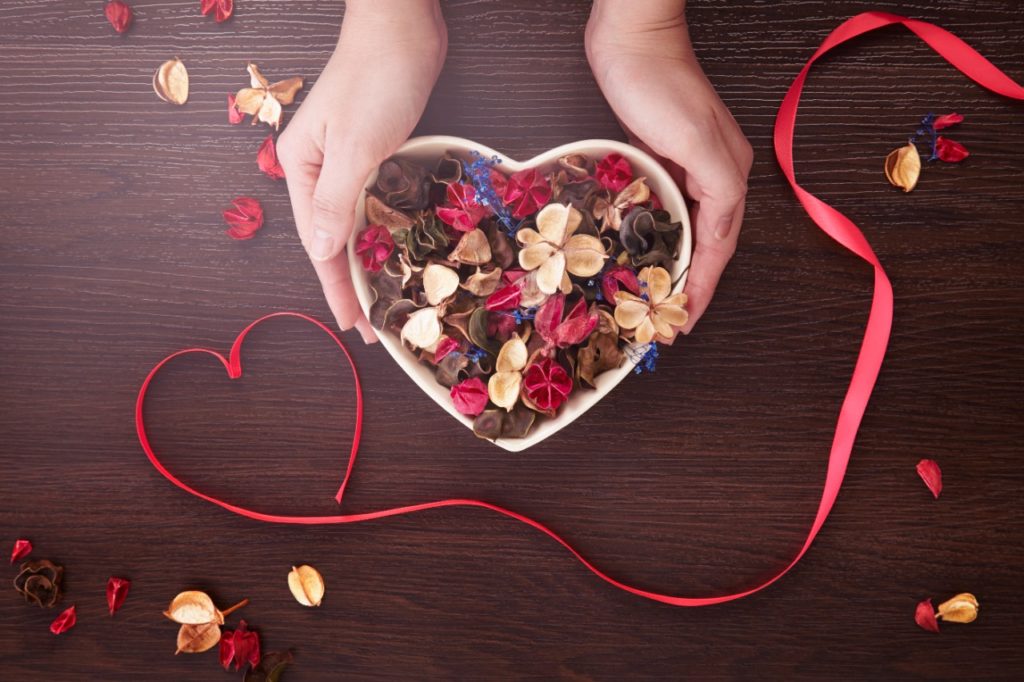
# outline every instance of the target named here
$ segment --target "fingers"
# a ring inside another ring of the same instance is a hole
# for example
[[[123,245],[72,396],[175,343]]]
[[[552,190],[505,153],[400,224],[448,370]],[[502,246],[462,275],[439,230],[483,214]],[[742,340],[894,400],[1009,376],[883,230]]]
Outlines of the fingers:
[[[684,334],[689,334],[706,310],[709,305],[722,273],[735,251],[745,206],[745,202],[741,200],[730,216],[733,222],[725,232],[725,236],[720,238],[707,233],[709,222],[704,222],[704,233],[699,226],[696,231],[695,246],[684,290],[688,297],[687,308],[690,317],[681,330]],[[702,202],[697,208],[695,222],[700,225],[700,213],[705,210]]]
[[[324,261],[313,260],[312,262],[321,284],[326,301],[340,329],[345,332],[355,326],[365,343],[376,342],[377,337],[362,312],[352,283],[349,262],[344,251],[330,260]]]
[[[328,261],[336,257],[345,245],[352,230],[356,204],[369,170],[364,171],[361,163],[353,163],[353,158],[337,149],[327,148],[324,157],[324,162],[314,188],[312,196],[308,252],[312,260],[322,262]]]

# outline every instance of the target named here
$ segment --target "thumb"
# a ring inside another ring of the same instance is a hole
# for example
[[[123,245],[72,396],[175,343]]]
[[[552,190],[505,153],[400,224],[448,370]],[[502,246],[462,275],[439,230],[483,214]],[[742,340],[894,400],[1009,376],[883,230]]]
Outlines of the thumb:
[[[309,237],[307,243],[309,254],[314,261],[326,261],[335,257],[345,245],[353,228],[356,204],[370,170],[363,171],[364,164],[352,163],[342,154],[328,149],[325,153],[323,165],[313,192]]]

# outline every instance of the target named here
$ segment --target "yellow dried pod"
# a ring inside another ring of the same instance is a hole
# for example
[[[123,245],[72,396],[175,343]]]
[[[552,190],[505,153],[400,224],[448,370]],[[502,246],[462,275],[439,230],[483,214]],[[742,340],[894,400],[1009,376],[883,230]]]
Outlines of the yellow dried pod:
[[[178,594],[172,601],[168,608],[164,613],[166,617],[178,623],[196,625],[214,622],[222,625],[224,621],[223,615],[215,606],[212,600],[206,593],[199,591],[186,591]]]
[[[324,581],[320,573],[313,567],[306,565],[293,567],[288,575],[288,586],[295,599],[304,606],[313,607],[319,606],[324,595],[325,589]]]
[[[969,623],[973,621],[977,618],[979,609],[979,604],[975,596],[969,593],[961,593],[940,604],[937,608],[937,612],[936,616],[948,622],[963,623]]]
[[[153,87],[156,94],[163,100],[178,105],[186,104],[189,94],[189,77],[186,67],[180,59],[174,58],[163,63],[154,74],[153,81]]]
[[[921,159],[916,147],[913,143],[908,142],[908,144],[889,153],[885,160],[884,169],[886,177],[892,185],[901,189],[905,192],[909,192],[914,189],[919,179],[921,168]]]
[[[208,650],[219,643],[222,633],[219,625],[214,622],[199,624],[182,624],[177,637],[177,648],[174,655],[182,653],[200,653]]]

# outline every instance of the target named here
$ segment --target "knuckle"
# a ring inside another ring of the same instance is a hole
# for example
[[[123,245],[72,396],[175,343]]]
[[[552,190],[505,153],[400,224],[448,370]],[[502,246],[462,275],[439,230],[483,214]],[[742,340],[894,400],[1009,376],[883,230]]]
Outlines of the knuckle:
[[[335,195],[320,191],[314,193],[312,201],[312,207],[315,216],[318,215],[335,218],[344,216],[348,207],[343,199]]]

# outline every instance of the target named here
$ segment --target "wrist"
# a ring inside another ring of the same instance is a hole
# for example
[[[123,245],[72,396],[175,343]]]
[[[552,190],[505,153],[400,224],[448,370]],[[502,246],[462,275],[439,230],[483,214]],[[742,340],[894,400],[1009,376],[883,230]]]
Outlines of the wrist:
[[[664,57],[684,57],[693,54],[685,17],[685,0],[638,0],[634,2],[623,2],[619,0],[594,0],[585,33],[585,49],[591,65],[617,53],[623,52],[634,55],[646,53],[657,54]]]
[[[447,30],[438,0],[347,0],[339,43],[348,35],[361,40],[369,40],[376,43],[375,50],[391,46],[413,47],[435,57],[442,63],[447,50]]]

